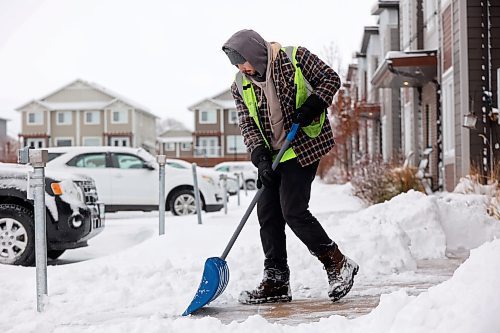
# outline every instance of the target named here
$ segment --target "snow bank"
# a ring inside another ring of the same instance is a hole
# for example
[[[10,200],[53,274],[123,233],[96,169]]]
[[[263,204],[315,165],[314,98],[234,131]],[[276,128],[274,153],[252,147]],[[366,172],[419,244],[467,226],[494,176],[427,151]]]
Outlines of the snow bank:
[[[241,217],[246,203],[239,208],[229,211],[227,216],[220,213],[204,214],[203,226],[197,225],[196,216],[167,218],[166,235],[148,239],[121,252],[75,264],[49,267],[49,304],[44,314],[35,313],[34,268],[0,266],[0,299],[4,301],[0,317],[0,332],[212,332],[427,332],[494,332],[500,325],[498,318],[500,298],[500,241],[496,240],[471,252],[470,258],[456,272],[452,279],[414,298],[401,291],[383,296],[379,306],[368,315],[352,320],[337,316],[293,327],[269,323],[260,316],[252,316],[244,322],[225,325],[215,318],[179,317],[193,297],[200,280],[205,258],[220,255]],[[500,235],[499,223],[487,216],[479,202],[480,197],[449,194],[429,197],[417,192],[403,194],[385,203],[357,212],[362,206],[355,198],[349,197],[349,186],[328,188],[323,184],[314,183],[313,188],[312,211],[331,216],[322,224],[347,254],[359,262],[363,276],[357,278],[367,280],[377,274],[386,274],[415,269],[417,260],[424,258],[442,258],[449,249],[470,249]],[[227,259],[232,275],[226,291],[211,305],[217,307],[233,304],[241,290],[254,286],[261,279],[263,256],[258,233],[258,223],[254,211]],[[319,297],[326,299],[326,276],[317,259],[310,255],[304,245],[287,229],[292,292],[296,298]],[[107,242],[119,242],[121,226],[128,224],[135,226],[135,237],[144,238],[156,233],[157,221],[147,214],[135,215],[127,212],[128,220],[122,219],[112,228],[113,224],[108,225],[102,236],[110,237]],[[151,222],[151,230],[144,226]]]
[[[108,332],[189,332],[193,333],[228,332],[325,332],[370,332],[374,333],[399,332],[496,332],[500,326],[500,288],[500,240],[495,240],[472,251],[470,257],[455,273],[451,279],[417,296],[408,296],[404,290],[382,296],[379,306],[369,314],[352,320],[339,316],[332,316],[313,323],[306,323],[295,326],[269,323],[257,314],[240,323],[235,322],[225,325],[215,318],[178,317],[176,306],[164,306],[180,302],[177,291],[185,285],[183,272],[167,261],[162,261],[153,268],[150,264],[140,264],[123,267],[118,265],[125,257],[119,258],[108,264],[98,263],[99,271],[90,273],[81,270],[79,276],[69,280],[70,276],[59,276],[58,281],[61,285],[53,289],[50,304],[46,313],[35,315],[32,309],[19,305],[3,309],[0,323],[17,322],[15,327],[3,331],[8,333],[21,332]],[[139,246],[136,253],[151,247],[157,248],[160,242],[148,242]],[[83,291],[81,282],[94,283],[101,288],[96,292],[83,284]],[[19,297],[18,291],[12,290],[10,295]],[[178,277],[176,283],[170,283],[174,275]]]
[[[350,215],[339,222],[333,215],[327,223],[330,233],[341,247],[360,264],[360,272],[364,274],[386,274],[416,269],[416,260],[422,259],[443,258],[447,252],[467,251],[495,238],[500,237],[500,222],[487,215],[484,207],[483,196],[478,195],[444,194],[440,196],[427,196],[417,191],[411,191],[397,196],[391,200],[381,204],[374,205],[355,214]]]

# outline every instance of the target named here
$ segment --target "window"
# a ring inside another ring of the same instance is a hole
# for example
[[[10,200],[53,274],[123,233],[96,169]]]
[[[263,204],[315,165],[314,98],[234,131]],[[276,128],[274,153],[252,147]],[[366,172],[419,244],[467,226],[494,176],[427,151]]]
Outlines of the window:
[[[199,117],[199,123],[202,124],[216,124],[217,122],[216,111],[214,110],[200,110]]]
[[[48,155],[48,161],[51,161],[58,157],[63,155],[65,153],[54,153],[49,152]]]
[[[41,111],[36,111],[34,112],[28,112],[27,115],[27,124],[30,125],[42,125],[43,123],[43,112]]]
[[[119,154],[113,154],[115,162],[116,163],[114,163],[117,168],[124,169],[138,169],[145,168],[145,166],[144,161],[140,158],[134,155],[128,154],[123,154],[117,153]]]
[[[188,142],[185,142],[181,143],[181,150],[184,151],[190,151],[192,147],[192,143]]]
[[[84,124],[94,125],[96,124],[100,124],[100,111],[86,111],[84,117],[85,117],[84,122]]]
[[[70,166],[85,168],[106,168],[106,153],[92,153],[88,154],[79,155],[70,160],[66,165]]]
[[[175,143],[173,142],[167,142],[169,143],[165,143],[165,149],[168,151],[174,151],[175,149]]]
[[[59,147],[68,147],[73,145],[73,138],[56,138],[55,141],[56,146]]]
[[[211,157],[218,157],[220,148],[218,145],[218,137],[199,137],[199,145],[196,150],[197,157],[198,156]]]
[[[101,146],[101,137],[83,137],[83,138],[82,142],[83,146]]]
[[[182,169],[187,169],[187,167],[176,162],[168,161],[167,160],[167,165],[168,165],[175,168]]]
[[[130,138],[128,137],[113,137],[109,140],[111,141],[111,146],[120,146],[125,147],[130,146]]]
[[[229,172],[229,166],[222,166],[215,169],[215,170],[219,172]]]
[[[34,148],[42,148],[45,146],[44,143],[45,139],[29,138],[27,140],[26,138],[25,144],[26,146]]]
[[[228,135],[227,134],[226,139],[227,144],[226,145],[228,154],[229,153],[246,153],[246,147],[244,143],[243,138],[241,135]]]
[[[231,124],[238,124],[238,115],[237,110],[229,110],[228,115],[228,123]]]
[[[56,124],[59,125],[71,125],[72,123],[72,111],[58,111],[56,117]]]
[[[112,123],[128,123],[128,111],[126,110],[113,110],[112,113]]]

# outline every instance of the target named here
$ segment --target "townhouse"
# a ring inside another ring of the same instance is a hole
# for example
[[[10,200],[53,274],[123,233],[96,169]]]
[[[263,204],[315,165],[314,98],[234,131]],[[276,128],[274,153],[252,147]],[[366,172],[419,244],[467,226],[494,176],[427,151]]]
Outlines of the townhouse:
[[[92,82],[78,79],[39,99],[35,99],[24,104],[16,109],[21,114],[21,132],[19,136],[23,146],[31,146],[39,148],[57,146],[99,146],[104,145],[142,147],[150,151],[154,151],[156,144],[156,131],[155,126],[157,117],[145,107],[119,94]]]
[[[483,0],[415,0],[381,1],[373,7],[372,14],[378,16],[378,27],[365,27],[361,50],[357,55],[357,65],[350,67],[345,88],[352,98],[351,112],[364,103],[373,103],[380,108],[380,122],[376,131],[364,131],[364,136],[359,136],[361,143],[353,147],[352,157],[361,155],[363,147],[373,147],[368,152],[380,153],[386,160],[401,152],[409,164],[423,167],[433,190],[443,189],[451,191],[461,178],[469,173],[472,167],[485,174],[491,171],[500,160],[498,101],[498,81],[500,62],[500,5],[499,1]],[[382,144],[377,148],[378,136],[379,130]]]

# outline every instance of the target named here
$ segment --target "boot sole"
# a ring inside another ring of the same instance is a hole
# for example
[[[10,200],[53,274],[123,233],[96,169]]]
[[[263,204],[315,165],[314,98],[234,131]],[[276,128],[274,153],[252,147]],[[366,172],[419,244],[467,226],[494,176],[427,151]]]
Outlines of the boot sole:
[[[335,302],[339,300],[348,294],[352,287],[354,282],[354,276],[357,275],[359,268],[359,266],[356,266],[351,277],[351,281],[348,287],[342,293],[335,296],[331,297],[330,298],[332,302]]]
[[[241,304],[250,305],[260,304],[269,303],[280,303],[291,302],[292,298],[291,296],[277,296],[273,297],[270,297],[258,299],[239,301]]]

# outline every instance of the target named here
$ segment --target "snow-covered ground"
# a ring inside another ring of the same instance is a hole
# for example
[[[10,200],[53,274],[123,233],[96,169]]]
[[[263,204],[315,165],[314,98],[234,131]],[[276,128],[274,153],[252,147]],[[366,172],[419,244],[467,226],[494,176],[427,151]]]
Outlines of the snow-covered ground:
[[[370,281],[387,281],[387,285],[394,284],[393,292],[382,296],[379,305],[369,314],[352,319],[340,316],[325,317],[318,322],[305,322],[296,326],[270,323],[258,315],[248,317],[245,321],[226,324],[213,317],[179,317],[192,299],[200,281],[206,257],[220,256],[252,196],[242,196],[242,205],[237,208],[235,196],[231,197],[229,214],[219,213],[203,214],[203,225],[198,225],[196,216],[178,217],[167,215],[165,236],[157,237],[157,213],[117,213],[107,215],[106,230],[90,242],[90,247],[66,252],[49,270],[49,297],[45,313],[36,313],[34,268],[0,266],[0,332],[290,332],[500,332],[500,239],[500,222],[485,215],[482,196],[447,194],[429,197],[415,191],[401,195],[388,202],[364,209],[359,200],[351,196],[349,185],[340,186],[326,185],[316,181],[313,185],[311,211],[318,217],[329,234],[340,246],[343,251],[361,265],[355,285],[370,285]],[[255,287],[261,278],[263,258],[258,232],[257,217],[253,213],[227,259],[231,275],[227,289],[211,306],[220,308],[234,306],[241,290]],[[326,299],[326,275],[319,263],[291,232],[287,230],[292,293],[295,299]],[[472,248],[470,256],[456,271],[452,278],[414,297],[408,289],[396,287],[398,281],[403,281],[414,273],[418,262],[424,259],[444,259],[448,255],[464,254]]]

